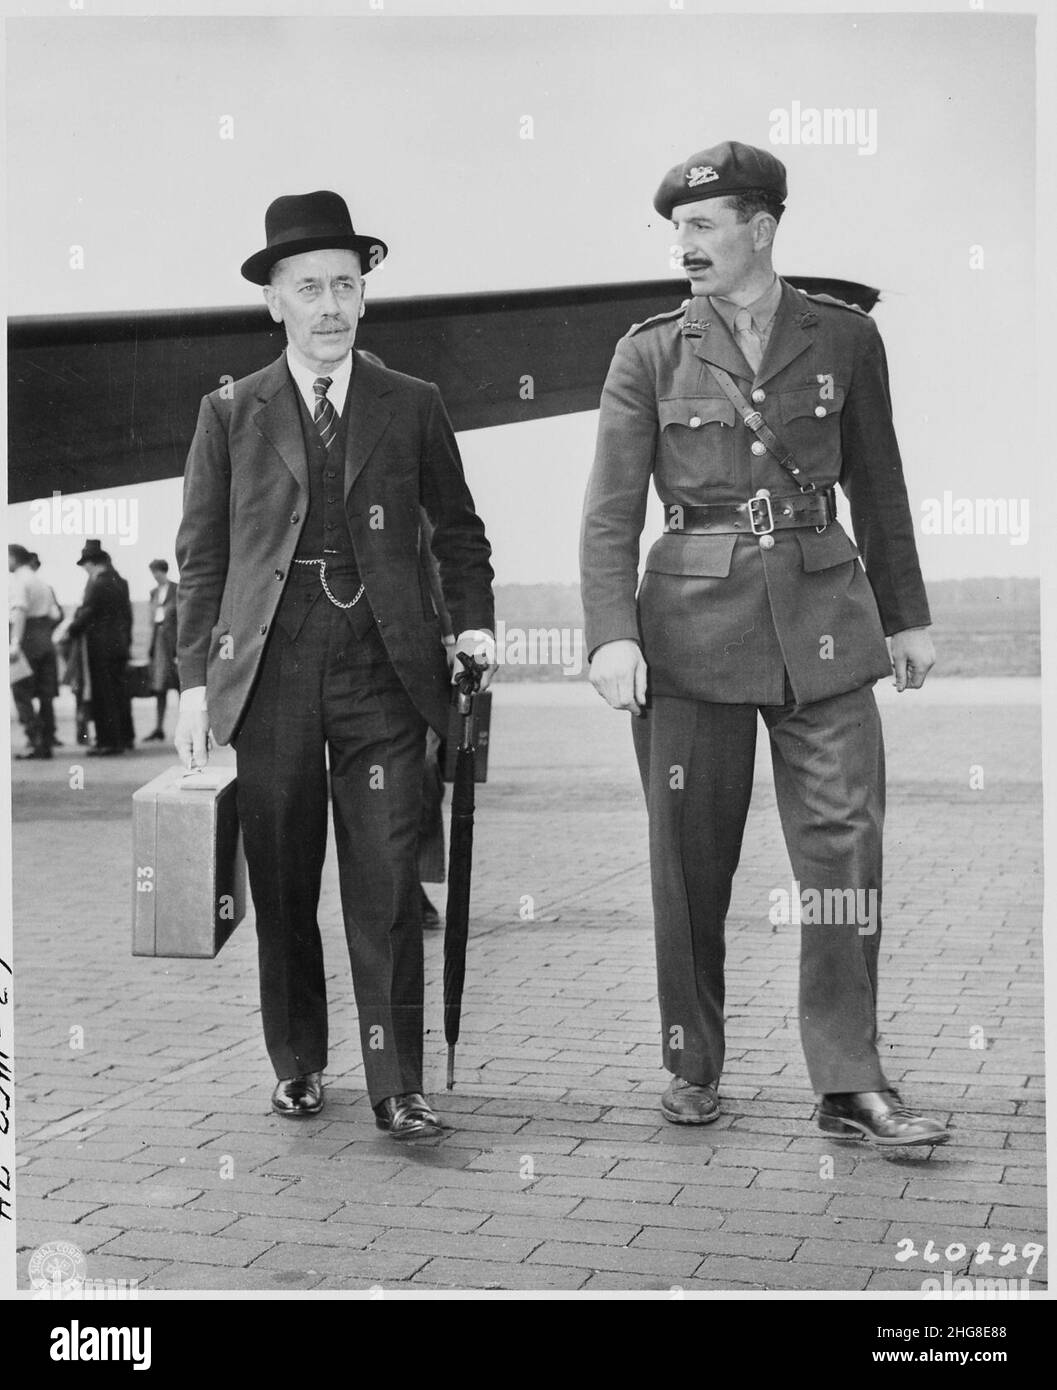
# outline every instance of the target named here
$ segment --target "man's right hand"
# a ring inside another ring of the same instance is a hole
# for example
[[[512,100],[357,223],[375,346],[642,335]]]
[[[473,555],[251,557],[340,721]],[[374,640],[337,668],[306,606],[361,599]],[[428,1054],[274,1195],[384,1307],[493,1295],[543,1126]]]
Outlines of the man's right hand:
[[[181,693],[179,710],[174,739],[175,748],[184,767],[205,767],[208,761],[210,743],[208,710],[206,704],[206,687],[191,687]]]
[[[589,678],[593,686],[614,709],[631,711],[638,716],[646,702],[648,668],[639,645],[634,641],[623,639],[605,643],[597,649],[590,664]]]

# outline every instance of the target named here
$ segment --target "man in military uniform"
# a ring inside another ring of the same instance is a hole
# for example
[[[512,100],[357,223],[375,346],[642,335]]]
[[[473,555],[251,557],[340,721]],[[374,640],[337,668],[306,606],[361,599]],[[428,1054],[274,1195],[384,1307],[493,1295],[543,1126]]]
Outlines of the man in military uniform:
[[[724,925],[752,787],[758,710],[769,731],[779,813],[800,895],[833,907],[869,903],[870,913],[801,927],[800,1032],[822,1130],[891,1145],[943,1143],[949,1136],[941,1123],[908,1110],[884,1077],[875,1042],[884,797],[884,749],[872,683],[894,671],[898,689],[919,688],[934,661],[927,605],[892,418],[884,346],[870,317],[828,296],[808,296],[774,275],[771,249],[786,197],[785,167],[768,152],[726,141],[669,170],[655,197],[655,209],[673,224],[693,296],[680,309],[635,326],[619,343],[603,390],[596,457],[586,497],[582,539],[583,591],[592,682],[612,707],[631,711],[635,746],[647,799],[664,1063],[672,1075],[661,1110],[674,1123],[704,1124],[717,1118],[724,1053]],[[665,532],[650,550],[636,600],[639,543],[651,474],[665,509]],[[835,519],[834,486],[848,497],[857,547]]]

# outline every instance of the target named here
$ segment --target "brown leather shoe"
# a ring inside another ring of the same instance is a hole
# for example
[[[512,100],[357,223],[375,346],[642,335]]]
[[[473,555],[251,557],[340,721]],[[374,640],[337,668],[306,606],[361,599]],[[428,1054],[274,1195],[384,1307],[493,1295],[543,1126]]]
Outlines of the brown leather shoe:
[[[667,1120],[679,1124],[709,1124],[719,1117],[718,1081],[704,1086],[691,1083],[674,1076],[661,1100],[661,1110]]]
[[[322,1073],[317,1071],[291,1078],[279,1079],[270,1100],[273,1110],[286,1117],[299,1118],[318,1114],[323,1107],[323,1096]]]
[[[444,1133],[447,1128],[420,1093],[410,1093],[387,1098],[374,1107],[377,1127],[389,1133],[392,1138],[402,1140],[411,1138],[436,1136]]]
[[[824,1094],[818,1107],[818,1127],[822,1132],[847,1138],[864,1137],[881,1146],[937,1145],[948,1142],[951,1134],[937,1119],[917,1114],[904,1105],[896,1091],[890,1089],[882,1092]]]

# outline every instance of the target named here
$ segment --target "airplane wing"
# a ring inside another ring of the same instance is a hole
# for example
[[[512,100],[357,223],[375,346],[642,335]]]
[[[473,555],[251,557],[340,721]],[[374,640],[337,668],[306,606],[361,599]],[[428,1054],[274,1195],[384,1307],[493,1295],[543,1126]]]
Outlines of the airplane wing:
[[[182,475],[201,396],[268,363],[284,349],[284,335],[262,306],[10,318],[8,326],[9,394],[9,500],[13,502],[135,484]],[[616,342],[633,323],[678,306],[689,292],[685,280],[662,280],[370,301],[356,344],[378,355],[387,366],[437,383],[457,432],[595,409]],[[825,292],[871,310],[880,291],[850,282],[808,277],[786,277],[809,293]]]

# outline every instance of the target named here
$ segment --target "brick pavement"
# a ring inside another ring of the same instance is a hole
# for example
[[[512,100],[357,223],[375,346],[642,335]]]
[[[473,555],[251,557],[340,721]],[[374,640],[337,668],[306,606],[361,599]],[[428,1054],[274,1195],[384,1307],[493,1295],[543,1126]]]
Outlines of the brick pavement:
[[[166,765],[165,751],[85,767],[87,787],[69,790],[70,747],[51,764],[14,764],[19,1279],[42,1241],[68,1239],[86,1252],[89,1277],[133,1279],[156,1290],[452,1289],[918,1290],[925,1276],[964,1273],[984,1242],[996,1258],[972,1273],[1021,1278],[1026,1243],[1045,1243],[1038,682],[934,682],[918,696],[879,690],[889,741],[888,875],[880,1018],[889,1075],[918,1107],[954,1119],[954,1141],[943,1150],[888,1154],[818,1135],[795,1025],[797,930],[769,923],[769,892],[790,882],[763,757],[729,922],[729,1044],[722,1119],[702,1132],[663,1122],[644,821],[624,717],[609,713],[584,685],[498,687],[491,780],[480,792],[469,979],[455,1093],[443,1094],[439,932],[427,937],[427,1082],[458,1127],[440,1143],[399,1148],[377,1132],[365,1095],[332,862],[321,909],[331,993],[332,1055],[324,1114],[293,1126],[268,1112],[271,1076],[259,1037],[253,923],[243,923],[216,962],[149,961],[129,955],[129,793]],[[982,767],[984,787],[970,790],[970,766]],[[1044,1258],[1030,1283],[1044,1288]]]

